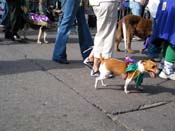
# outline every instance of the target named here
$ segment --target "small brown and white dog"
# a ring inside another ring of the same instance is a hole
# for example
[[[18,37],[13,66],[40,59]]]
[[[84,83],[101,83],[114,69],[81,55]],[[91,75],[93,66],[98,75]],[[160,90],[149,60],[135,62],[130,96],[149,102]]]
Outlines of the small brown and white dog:
[[[35,30],[40,30],[38,31],[37,40],[38,45],[39,44],[46,43],[47,45],[48,41],[46,40],[47,36],[47,28],[43,26],[39,25],[29,24],[31,23],[26,23],[24,26],[23,33],[24,39],[27,39],[26,34],[27,30],[30,28],[31,28]],[[43,36],[43,43],[41,40]]]
[[[124,92],[126,93],[130,93],[129,92],[127,88],[128,88],[129,83],[137,77],[139,73],[143,73],[146,72],[150,73],[151,78],[152,77],[155,77],[155,74],[157,74],[159,70],[158,69],[156,63],[150,60],[141,60],[136,63],[138,66],[137,70],[133,71],[126,72],[126,69],[128,65],[128,63],[124,61],[117,59],[112,58],[106,59],[102,58],[102,55],[100,59],[101,62],[99,70],[100,72],[100,76],[98,77],[96,77],[95,84],[95,88],[97,89],[99,79],[100,81],[101,79],[102,86],[108,86],[104,83],[104,79],[107,79],[107,75],[108,77],[109,73],[112,73],[117,76],[123,76],[123,78],[125,78]]]
[[[120,52],[119,45],[121,41],[123,37],[124,38],[125,50],[129,52],[129,53],[133,53],[134,52],[131,47],[131,41],[134,35],[138,36],[140,38],[145,41],[152,33],[152,21],[150,19],[146,19],[140,16],[132,15],[130,14],[125,16],[118,22],[118,26],[116,32],[115,50]]]

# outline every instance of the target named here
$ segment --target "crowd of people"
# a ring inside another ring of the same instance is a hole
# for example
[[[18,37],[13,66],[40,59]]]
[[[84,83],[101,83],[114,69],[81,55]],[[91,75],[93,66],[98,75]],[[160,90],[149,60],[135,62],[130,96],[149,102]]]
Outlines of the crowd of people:
[[[66,49],[66,45],[73,25],[75,21],[77,22],[79,41],[80,50],[84,64],[88,65],[91,69],[91,75],[96,77],[100,74],[99,70],[100,62],[100,55],[105,58],[113,58],[113,48],[115,41],[115,30],[114,25],[116,25],[118,18],[118,9],[119,5],[126,6],[130,8],[132,14],[135,15],[142,16],[144,11],[145,6],[148,5],[152,17],[153,23],[152,34],[149,40],[148,55],[152,57],[162,57],[161,61],[159,64],[162,70],[159,75],[160,78],[175,80],[175,73],[173,69],[175,60],[175,21],[174,17],[175,13],[175,5],[173,0],[119,0],[59,0],[59,4],[63,13],[59,21],[55,43],[52,58],[53,61],[63,64],[69,64],[67,57]],[[19,29],[23,28],[23,24],[25,23],[25,19],[23,19],[23,14],[27,13],[29,10],[32,11],[38,12],[43,15],[48,15],[49,18],[54,20],[55,19],[48,14],[48,9],[55,8],[58,6],[58,1],[54,0],[17,0],[1,0],[2,10],[4,15],[0,15],[0,22],[5,25],[5,38],[15,40],[19,38],[18,31]],[[85,13],[89,5],[90,5],[96,18],[96,28],[97,28],[94,40],[92,38],[86,18]]]
[[[24,28],[24,26],[28,19],[27,17],[27,13],[31,12],[39,14],[48,16],[51,20],[54,20],[52,15],[50,13],[49,15],[50,9],[57,8],[61,5],[55,0],[17,0],[1,0],[0,7],[0,24],[5,26],[5,33],[4,37],[7,39],[13,40],[20,40],[20,37],[18,33],[19,30]]]

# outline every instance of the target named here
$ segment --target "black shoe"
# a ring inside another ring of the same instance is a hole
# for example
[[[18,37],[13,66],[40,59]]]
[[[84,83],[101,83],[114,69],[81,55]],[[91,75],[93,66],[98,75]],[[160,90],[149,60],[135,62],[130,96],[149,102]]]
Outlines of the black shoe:
[[[9,39],[10,40],[15,41],[14,37],[13,37],[12,33],[8,33],[10,32],[6,33],[5,34],[5,39]]]
[[[68,64],[70,63],[66,60],[62,60],[64,59],[60,60],[52,60],[54,61],[61,64]]]
[[[88,56],[83,62],[88,68],[92,69],[93,66],[93,62],[89,60]]]
[[[13,38],[17,41],[22,41],[22,40],[16,31],[14,34],[13,32]]]
[[[99,77],[100,76],[100,72],[98,71],[96,71],[96,72],[92,69],[90,73],[91,76],[95,77]]]

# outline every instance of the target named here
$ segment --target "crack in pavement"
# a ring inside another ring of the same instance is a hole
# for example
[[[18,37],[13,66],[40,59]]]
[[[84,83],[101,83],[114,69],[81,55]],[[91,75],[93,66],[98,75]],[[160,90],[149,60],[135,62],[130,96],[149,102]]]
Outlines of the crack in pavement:
[[[110,114],[107,115],[113,115],[114,116],[115,115],[124,114],[137,111],[146,110],[151,108],[155,108],[156,107],[165,105],[172,102],[173,101],[162,101],[153,103],[150,104],[140,105],[136,108],[128,110],[118,112],[114,112]]]
[[[88,103],[90,104],[101,112],[107,115],[106,116],[106,117],[114,122],[114,123],[119,124],[122,126],[122,124],[120,123],[115,122],[117,121],[113,121],[113,120],[108,114],[107,116],[108,112],[107,112],[99,106],[97,104],[93,103],[90,101],[79,92],[74,88],[70,85],[66,83],[62,80],[57,77],[57,76],[52,73],[39,63],[38,62],[27,58],[27,55],[25,55],[25,59],[29,60],[29,61],[37,66],[42,70],[40,71],[43,71],[49,75],[53,77],[55,78],[53,79],[55,79],[63,84],[68,88],[70,89],[84,100]]]

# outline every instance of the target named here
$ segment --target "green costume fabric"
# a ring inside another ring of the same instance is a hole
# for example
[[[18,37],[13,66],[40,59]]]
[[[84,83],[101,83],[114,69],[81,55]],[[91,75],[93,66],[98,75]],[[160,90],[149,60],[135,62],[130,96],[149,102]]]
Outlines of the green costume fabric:
[[[163,53],[163,57],[164,57],[166,61],[173,63],[175,63],[175,48],[173,47],[172,46],[172,45],[168,43],[164,43]]]
[[[138,87],[142,84],[143,80],[143,78],[144,74],[142,73],[138,73],[140,74],[136,77],[135,81],[136,85],[136,87]]]
[[[134,71],[138,69],[138,65],[136,64],[131,64],[126,68],[126,72]]]
[[[142,84],[143,80],[143,73],[139,73],[137,77],[135,79],[136,87],[140,86]],[[131,64],[126,68],[126,72],[135,71],[138,69],[138,65],[136,64]]]

